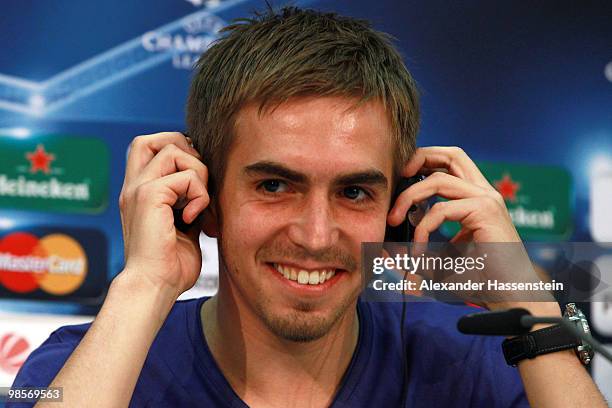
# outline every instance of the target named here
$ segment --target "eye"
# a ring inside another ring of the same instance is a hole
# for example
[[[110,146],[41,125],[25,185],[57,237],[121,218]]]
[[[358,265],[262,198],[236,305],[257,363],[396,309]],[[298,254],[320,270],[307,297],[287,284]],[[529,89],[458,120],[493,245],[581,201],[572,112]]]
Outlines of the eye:
[[[343,189],[343,195],[347,198],[353,201],[358,202],[364,201],[368,196],[367,192],[363,189],[359,187],[355,186],[351,186]]]
[[[258,185],[258,188],[262,188],[266,193],[278,193],[287,191],[287,184],[284,182],[280,180],[275,179],[271,179],[269,180],[265,180]]]

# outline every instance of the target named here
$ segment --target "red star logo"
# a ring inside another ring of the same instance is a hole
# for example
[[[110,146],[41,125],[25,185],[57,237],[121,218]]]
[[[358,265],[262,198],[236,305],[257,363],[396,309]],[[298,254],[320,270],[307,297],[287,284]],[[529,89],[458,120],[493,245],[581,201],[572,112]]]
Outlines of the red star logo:
[[[504,174],[503,178],[499,181],[495,181],[495,186],[504,199],[505,200],[509,200],[515,203],[516,199],[516,194],[520,188],[520,183],[514,182],[511,178],[509,174]]]
[[[30,172],[35,174],[37,171],[41,171],[46,174],[50,174],[50,165],[51,161],[55,160],[55,155],[46,152],[43,145],[39,144],[34,152],[26,152],[26,158],[30,161],[31,165]]]

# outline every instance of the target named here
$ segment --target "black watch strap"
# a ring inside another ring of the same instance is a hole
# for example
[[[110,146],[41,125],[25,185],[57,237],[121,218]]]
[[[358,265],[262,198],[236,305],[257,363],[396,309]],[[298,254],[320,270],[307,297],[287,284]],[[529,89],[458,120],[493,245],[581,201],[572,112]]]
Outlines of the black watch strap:
[[[502,347],[506,361],[509,365],[516,366],[522,360],[528,358],[532,359],[539,355],[574,348],[581,344],[579,340],[568,332],[560,325],[554,325],[516,337],[504,340]]]

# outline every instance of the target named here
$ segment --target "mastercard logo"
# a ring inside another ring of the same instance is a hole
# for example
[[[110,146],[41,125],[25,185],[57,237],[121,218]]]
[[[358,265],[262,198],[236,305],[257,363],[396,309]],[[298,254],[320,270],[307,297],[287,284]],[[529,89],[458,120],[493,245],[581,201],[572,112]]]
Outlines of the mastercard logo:
[[[72,293],[82,285],[86,277],[88,265],[85,251],[77,241],[65,234],[51,234],[40,238],[32,234],[23,232],[16,232],[5,236],[0,241],[0,283],[9,290],[18,293],[28,293],[40,289],[52,295],[64,295]]]

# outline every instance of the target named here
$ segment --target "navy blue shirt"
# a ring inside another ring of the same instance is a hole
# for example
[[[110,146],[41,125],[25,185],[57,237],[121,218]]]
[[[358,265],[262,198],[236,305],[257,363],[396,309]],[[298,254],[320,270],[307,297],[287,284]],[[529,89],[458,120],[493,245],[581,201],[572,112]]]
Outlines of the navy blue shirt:
[[[502,355],[500,337],[468,336],[460,334],[456,328],[457,318],[475,309],[465,306],[457,306],[431,301],[407,303],[405,330],[405,342],[409,372],[406,407],[520,407],[528,405],[517,369],[507,366]],[[176,302],[150,349],[130,403],[130,407],[247,407],[245,403],[238,397],[220,371],[204,339],[199,310],[206,298]],[[401,303],[379,302],[366,302],[360,299],[358,306],[360,329],[358,345],[331,407],[401,407],[403,380],[400,327]],[[90,324],[63,326],[54,332],[39,348],[32,352],[16,377],[13,387],[48,386],[86,332]],[[8,404],[9,407],[27,407],[33,404]]]

